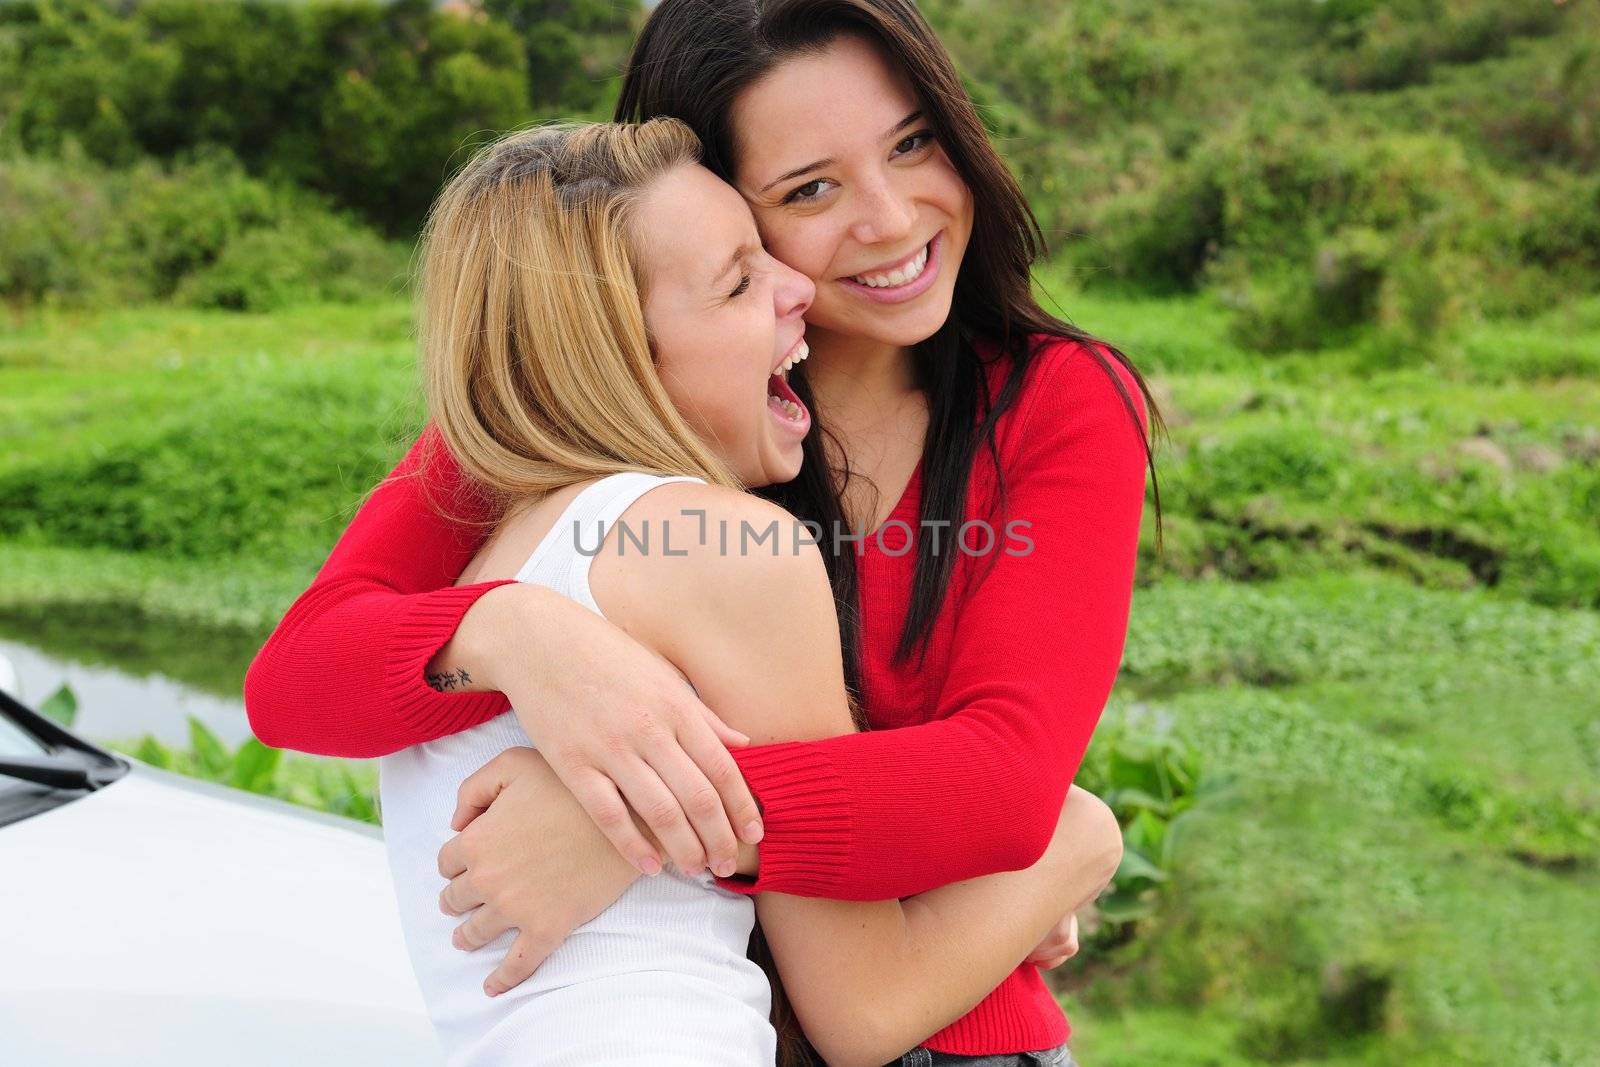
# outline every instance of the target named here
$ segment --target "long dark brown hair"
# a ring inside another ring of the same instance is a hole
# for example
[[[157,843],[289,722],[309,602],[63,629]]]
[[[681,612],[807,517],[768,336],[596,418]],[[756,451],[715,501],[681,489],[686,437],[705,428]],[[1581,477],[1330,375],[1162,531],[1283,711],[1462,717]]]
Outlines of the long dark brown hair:
[[[972,236],[957,279],[950,317],[934,335],[914,346],[917,383],[929,400],[929,423],[922,454],[921,517],[957,528],[964,519],[969,477],[979,449],[986,448],[998,475],[1000,468],[995,432],[998,419],[1014,404],[1043,336],[1080,342],[1114,383],[1142,440],[1152,477],[1159,535],[1161,507],[1152,446],[1162,418],[1142,375],[1119,349],[1044,311],[1031,293],[1031,267],[1047,251],[1043,234],[1017,182],[994,148],[948,54],[911,0],[664,0],[647,21],[630,56],[616,113],[618,122],[669,116],[685,121],[702,141],[704,164],[732,183],[738,150],[730,121],[738,96],[789,57],[818,53],[842,35],[854,34],[875,45],[906,74],[919,96],[925,118],[972,194],[975,212]],[[803,374],[791,372],[791,384],[813,414],[814,431],[805,440],[803,469],[795,481],[762,489],[760,494],[827,531],[850,529],[841,499],[851,474],[848,458],[835,470],[822,443],[825,436],[838,444],[823,424]],[[937,551],[934,538],[918,537],[911,602],[895,653],[897,663],[925,648],[952,577],[955,552]],[[846,679],[854,693],[861,690],[855,552],[824,551],[839,615]],[[1011,361],[1009,373],[991,405],[979,340],[990,342]],[[1145,438],[1135,403],[1102,350],[1129,370],[1145,399],[1151,431]],[[780,1062],[807,1062],[784,1034],[780,1025]],[[998,507],[1004,512],[1004,478],[999,479]],[[781,1004],[775,1018],[792,1019]]]

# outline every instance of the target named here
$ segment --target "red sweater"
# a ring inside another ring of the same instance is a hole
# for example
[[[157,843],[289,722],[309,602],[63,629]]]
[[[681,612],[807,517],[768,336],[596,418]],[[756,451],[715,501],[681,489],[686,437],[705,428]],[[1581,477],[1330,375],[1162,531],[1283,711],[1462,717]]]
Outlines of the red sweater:
[[[1145,482],[1142,438],[1109,374],[1078,344],[1053,340],[1041,349],[1016,401],[996,425],[1008,520],[1019,523],[1012,538],[988,511],[997,479],[986,448],[980,448],[970,482],[966,515],[995,524],[998,548],[987,557],[961,553],[923,661],[891,662],[910,599],[915,553],[901,551],[920,513],[921,466],[883,528],[858,547],[864,703],[874,731],[820,741],[754,747],[733,752],[764,812],[759,881],[723,880],[726,888],[862,900],[906,897],[957,881],[1031,865],[1043,853],[1118,670],[1126,632]],[[499,583],[450,587],[481,541],[479,529],[451,523],[430,502],[440,493],[459,493],[461,474],[444,455],[416,478],[422,454],[415,448],[358,513],[311,588],[297,601],[257,657],[245,681],[246,703],[256,734],[268,744],[327,754],[370,758],[465,729],[506,710],[500,694],[440,694],[425,686],[422,671],[476,597]],[[925,1042],[936,1051],[973,1055],[1044,1049],[1067,1040],[1067,1022],[1035,967],[1023,964],[967,1016]],[[1142,416],[1144,407],[1132,376],[1107,356]],[[1008,359],[988,365],[991,396],[1005,380]],[[975,527],[965,543],[978,552],[984,539]]]

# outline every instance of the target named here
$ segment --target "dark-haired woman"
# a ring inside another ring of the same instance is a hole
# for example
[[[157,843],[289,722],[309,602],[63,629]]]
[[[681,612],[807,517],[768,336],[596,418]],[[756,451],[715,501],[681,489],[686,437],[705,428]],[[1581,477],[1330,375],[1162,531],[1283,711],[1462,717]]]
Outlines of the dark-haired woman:
[[[995,155],[945,53],[909,0],[666,0],[651,17],[631,58],[619,118],[680,117],[701,136],[708,163],[749,201],[768,251],[817,284],[807,323],[812,355],[791,379],[816,421],[800,478],[763,493],[819,528],[841,616],[848,680],[862,697],[874,731],[811,743],[744,748],[662,663],[608,623],[533,586],[450,585],[481,539],[470,489],[446,457],[429,466],[416,451],[362,509],[312,588],[298,601],[251,668],[246,699],[258,734],[271,743],[332,754],[375,756],[464,729],[514,706],[544,757],[621,853],[647,874],[660,869],[656,853],[627,812],[637,811],[681,870],[712,869],[729,889],[863,900],[911,896],[954,881],[1030,866],[1043,852],[1116,673],[1124,640],[1149,452],[1143,383],[1121,353],[1042,312],[1028,290],[1039,235],[1015,182]],[[550,835],[517,837],[517,817],[475,821],[452,849],[451,899],[477,903],[458,940],[472,948],[515,926],[524,936],[490,981],[502,987],[526,977],[547,946],[604,908],[619,891],[563,864]],[[1066,1020],[1030,961],[964,1017],[930,1037],[905,1062],[998,1055],[1036,1064],[1065,1056]],[[537,792],[509,789],[492,800],[503,817],[539,804]],[[488,875],[516,856],[521,892]],[[781,628],[750,639],[782,642]]]

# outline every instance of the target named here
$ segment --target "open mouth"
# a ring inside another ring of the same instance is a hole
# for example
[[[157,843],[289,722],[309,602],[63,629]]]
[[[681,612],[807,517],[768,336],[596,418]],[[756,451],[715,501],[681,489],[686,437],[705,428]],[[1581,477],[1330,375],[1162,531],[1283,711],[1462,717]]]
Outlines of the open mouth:
[[[769,410],[783,423],[803,429],[809,427],[810,418],[809,413],[782,373],[774,373],[769,377],[767,389],[767,403]]]

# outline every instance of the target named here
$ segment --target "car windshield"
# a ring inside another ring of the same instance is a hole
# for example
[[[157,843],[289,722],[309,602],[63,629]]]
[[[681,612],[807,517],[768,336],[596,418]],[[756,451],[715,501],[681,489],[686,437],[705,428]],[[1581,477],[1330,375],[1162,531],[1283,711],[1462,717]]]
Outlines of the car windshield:
[[[15,757],[19,756],[36,757],[44,754],[47,750],[39,741],[20,727],[4,714],[4,708],[0,705],[0,757]]]

